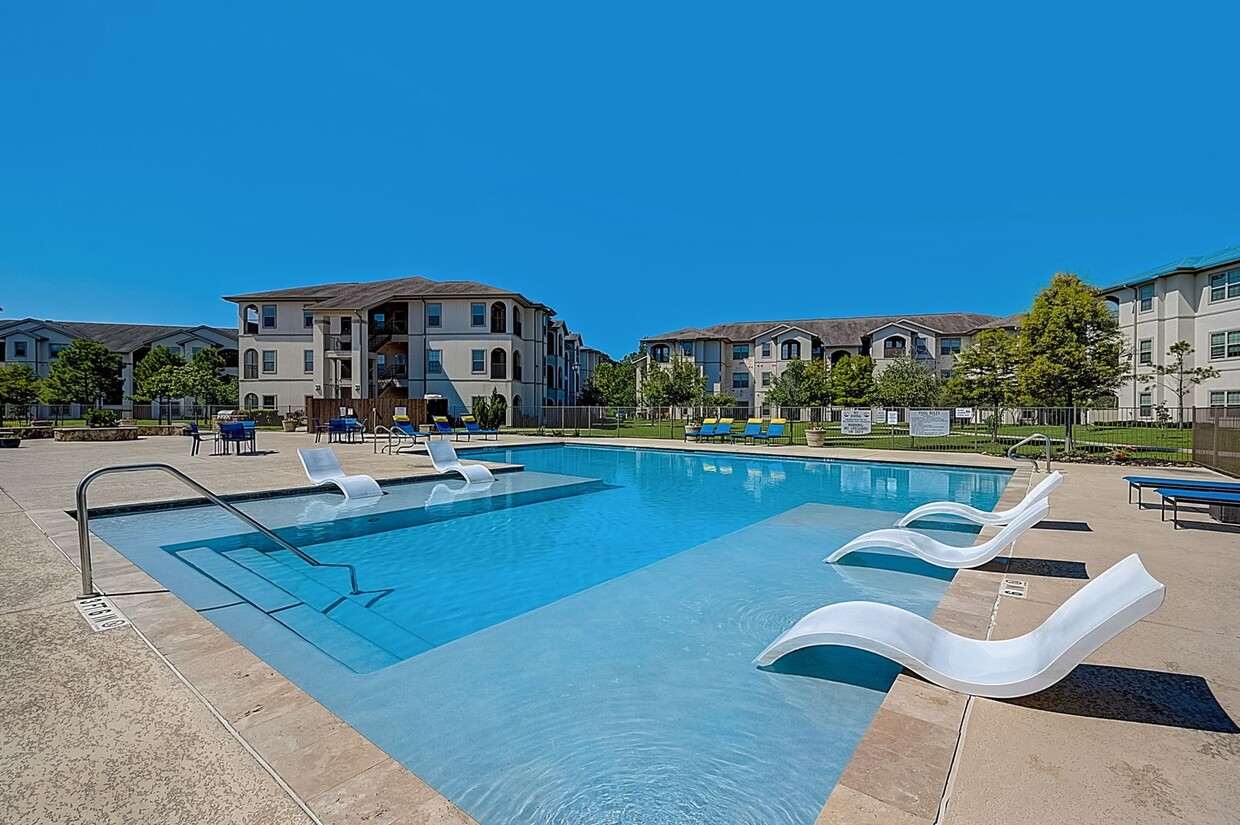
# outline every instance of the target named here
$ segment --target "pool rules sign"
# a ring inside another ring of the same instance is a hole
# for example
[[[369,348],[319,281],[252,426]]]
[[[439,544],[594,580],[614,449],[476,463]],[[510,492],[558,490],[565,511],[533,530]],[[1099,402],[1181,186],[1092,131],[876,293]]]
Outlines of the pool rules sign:
[[[939,437],[949,435],[951,410],[909,410],[909,434],[914,437]]]

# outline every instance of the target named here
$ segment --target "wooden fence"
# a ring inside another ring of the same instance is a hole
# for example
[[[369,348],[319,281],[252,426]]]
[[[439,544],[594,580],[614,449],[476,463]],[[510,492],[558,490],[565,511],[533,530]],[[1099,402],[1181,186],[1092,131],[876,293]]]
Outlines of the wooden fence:
[[[1237,408],[1208,407],[1193,410],[1192,457],[1194,462],[1232,476],[1240,476],[1240,412]]]
[[[314,419],[318,420],[325,429],[330,419],[343,417],[340,410],[345,410],[346,414],[366,423],[368,429],[378,426],[392,427],[397,408],[404,408],[406,414],[415,426],[430,422],[426,399],[376,398],[342,399],[332,398],[316,398],[308,396],[304,399],[308,430],[311,434],[315,432]]]

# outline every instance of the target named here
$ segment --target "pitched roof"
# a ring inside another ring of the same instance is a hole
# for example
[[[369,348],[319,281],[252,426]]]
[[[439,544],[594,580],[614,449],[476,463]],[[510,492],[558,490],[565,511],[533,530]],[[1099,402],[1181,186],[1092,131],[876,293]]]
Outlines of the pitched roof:
[[[851,318],[753,321],[717,324],[703,328],[690,327],[659,335],[643,337],[643,341],[710,339],[737,341],[752,340],[776,327],[793,326],[801,328],[820,338],[826,346],[857,346],[861,340],[871,332],[888,324],[906,321],[915,323],[940,333],[968,333],[985,325],[1001,320],[995,316],[976,313],[939,313],[923,315],[898,315],[857,317]]]
[[[208,330],[235,342],[237,338],[237,330],[233,328],[185,325],[181,326],[61,321],[26,318],[0,324],[0,333],[13,327],[30,322],[50,327],[72,337],[85,338],[102,344],[113,352],[131,352],[155,340],[178,334],[189,334],[201,330]]]
[[[1203,256],[1182,258],[1153,268],[1102,289],[1104,293],[1120,288],[1140,284],[1177,271],[1186,271],[1201,270],[1232,262],[1240,262],[1240,245],[1234,245]]]
[[[439,297],[514,297],[529,305],[551,310],[540,303],[531,301],[519,293],[472,281],[436,281],[421,277],[408,277],[388,280],[322,284],[224,296],[225,300],[240,303],[253,300],[305,300],[313,310],[347,310],[369,308],[394,299]]]

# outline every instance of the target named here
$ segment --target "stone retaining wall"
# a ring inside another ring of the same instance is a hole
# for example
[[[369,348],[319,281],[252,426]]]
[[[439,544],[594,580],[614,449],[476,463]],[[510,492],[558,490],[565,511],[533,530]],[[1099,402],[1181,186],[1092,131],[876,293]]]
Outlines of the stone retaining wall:
[[[54,428],[54,440],[58,442],[89,442],[112,441],[133,441],[138,439],[138,427],[112,427],[90,428]]]

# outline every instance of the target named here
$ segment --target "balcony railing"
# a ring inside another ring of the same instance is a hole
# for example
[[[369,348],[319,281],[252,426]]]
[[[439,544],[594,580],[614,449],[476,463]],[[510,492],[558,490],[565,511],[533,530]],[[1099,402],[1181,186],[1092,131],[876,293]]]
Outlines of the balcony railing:
[[[352,348],[352,335],[330,335],[325,337],[325,344],[327,350],[334,351],[346,351]]]

